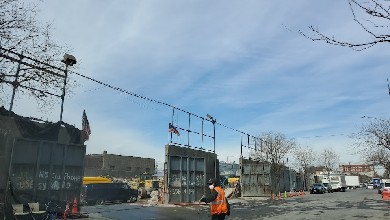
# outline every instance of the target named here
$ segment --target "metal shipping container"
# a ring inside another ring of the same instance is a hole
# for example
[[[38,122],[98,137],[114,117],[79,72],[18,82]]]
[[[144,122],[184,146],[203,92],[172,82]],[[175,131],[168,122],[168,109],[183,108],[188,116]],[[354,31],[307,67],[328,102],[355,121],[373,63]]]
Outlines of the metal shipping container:
[[[206,183],[208,179],[215,177],[219,178],[219,171],[217,155],[213,153],[187,148],[171,145],[166,145],[166,158],[164,176],[165,181],[164,188],[164,202],[173,204],[180,203],[192,203],[198,201],[206,192],[207,185]]]
[[[82,185],[83,169],[83,164],[86,146],[80,142],[80,130],[68,125],[59,122],[55,124],[40,125],[41,130],[35,127],[37,124],[15,115],[9,117],[0,114],[0,219],[6,217],[7,220],[12,214],[12,204],[18,204],[39,203],[40,210],[45,210],[47,204],[54,204],[58,212],[64,212],[66,204],[77,205],[78,211],[80,207],[80,194]],[[46,138],[41,135],[46,132],[45,136],[53,138]],[[34,136],[34,132],[40,133]]]
[[[241,191],[241,195],[244,197],[271,196],[271,194],[276,194],[285,192],[293,190],[295,182],[295,176],[294,171],[285,166],[281,165],[273,165],[268,162],[255,161],[248,159],[240,158],[240,162],[241,172],[240,177]]]

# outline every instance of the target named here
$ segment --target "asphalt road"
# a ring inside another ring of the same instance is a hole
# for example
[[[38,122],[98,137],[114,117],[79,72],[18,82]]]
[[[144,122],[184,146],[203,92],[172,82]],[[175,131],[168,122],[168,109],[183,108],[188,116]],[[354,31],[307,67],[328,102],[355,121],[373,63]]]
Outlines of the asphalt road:
[[[383,201],[381,197],[376,190],[362,189],[356,189],[343,192],[320,194],[311,194],[278,200],[272,200],[269,198],[245,198],[229,199],[232,208],[231,215],[225,219],[265,219],[269,220],[284,219],[293,220],[314,219],[318,220],[325,219],[349,220],[350,219],[390,219],[390,202]],[[206,219],[210,219],[208,205],[202,205],[181,206],[167,205],[152,206],[144,204],[133,203],[129,204],[103,205],[82,207],[82,211],[89,213],[90,219],[116,219],[120,220],[125,219],[191,219],[197,220]]]

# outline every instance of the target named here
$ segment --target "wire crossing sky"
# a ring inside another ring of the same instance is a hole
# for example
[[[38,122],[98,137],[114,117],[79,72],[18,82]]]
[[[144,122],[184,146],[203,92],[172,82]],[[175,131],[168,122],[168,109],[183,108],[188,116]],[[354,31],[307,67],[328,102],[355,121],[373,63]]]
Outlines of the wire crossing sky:
[[[214,2],[204,1],[190,2],[166,1],[162,2],[140,1],[81,1],[71,0],[64,4],[54,1],[44,1],[41,5],[40,20],[52,22],[54,29],[53,37],[57,42],[71,46],[80,68],[76,71],[106,84],[103,89],[96,89],[96,82],[86,80],[65,98],[64,120],[74,124],[81,124],[81,116],[84,108],[91,125],[92,133],[88,142],[87,153],[100,153],[106,150],[110,153],[155,158],[160,161],[164,160],[164,146],[170,141],[167,124],[171,122],[172,108],[178,105],[183,112],[175,117],[175,124],[187,124],[189,109],[199,117],[211,114],[220,129],[216,130],[216,151],[219,157],[239,161],[241,137],[245,140],[248,134],[254,135],[269,131],[279,132],[289,137],[295,137],[301,145],[308,146],[319,152],[325,148],[333,148],[340,155],[341,163],[358,163],[363,162],[354,150],[349,137],[364,121],[361,117],[366,115],[378,118],[387,118],[390,104],[386,90],[387,83],[390,51],[387,44],[381,44],[359,52],[344,47],[334,46],[318,41],[314,42],[299,34],[298,30],[310,34],[309,26],[315,27],[323,33],[344,41],[363,42],[371,37],[355,20],[347,1],[318,1],[302,0],[294,1]],[[59,117],[57,107],[44,114],[40,113],[34,101],[20,97],[14,108],[16,113],[55,120]],[[142,102],[159,104],[154,106],[167,106],[158,109],[139,106],[126,97],[117,93],[129,95]],[[176,142],[186,142],[186,135],[174,136]],[[358,9],[355,14],[356,18],[364,18]],[[211,123],[206,129],[209,133],[212,125]],[[213,146],[208,141],[204,146]]]
[[[90,77],[84,75],[75,71],[71,71],[71,73],[109,88],[125,94],[133,96],[137,98],[146,100],[150,102],[172,108],[174,112],[175,109],[185,113],[189,114],[189,116],[194,116],[203,120],[206,120],[212,123],[214,123],[223,127],[242,134],[247,136],[253,138],[263,141],[262,139],[246,133],[242,131],[235,129],[220,123],[208,117],[202,117],[190,112],[179,108],[172,105],[155,99],[140,95],[118,87],[109,84]],[[64,76],[47,68],[50,68],[59,71],[64,72],[65,70],[46,63],[33,58],[13,51],[2,47],[0,49],[19,58],[15,58],[7,55],[3,53],[0,53],[0,56],[11,61],[12,62],[21,64],[32,68],[37,69],[57,77],[64,78]],[[44,93],[55,96],[59,97],[59,95],[54,94],[50,92],[41,90],[37,88],[25,87],[19,84],[19,85],[26,89],[34,90],[38,90]],[[22,59],[26,59],[43,65],[44,67],[37,66],[24,61]],[[247,147],[249,149],[253,149],[248,146],[242,145],[243,147]],[[215,138],[214,137],[207,135],[204,136],[211,138]],[[205,134],[200,134],[196,132],[191,131],[199,135],[203,135]],[[189,146],[188,144],[183,146]],[[253,150],[257,150],[254,147]],[[180,145],[180,143],[175,143]]]

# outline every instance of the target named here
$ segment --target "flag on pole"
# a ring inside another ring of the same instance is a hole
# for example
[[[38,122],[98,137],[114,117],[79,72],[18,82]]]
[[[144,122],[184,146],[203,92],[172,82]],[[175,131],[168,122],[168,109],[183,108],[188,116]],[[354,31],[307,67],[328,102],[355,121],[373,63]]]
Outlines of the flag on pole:
[[[180,136],[180,134],[176,127],[172,125],[174,124],[170,123],[169,122],[169,127],[168,131],[171,133],[173,133],[179,136]]]
[[[91,131],[88,119],[87,120],[87,116],[85,110],[83,111],[82,120],[82,129],[84,140],[85,141],[87,141],[88,140],[91,133]]]

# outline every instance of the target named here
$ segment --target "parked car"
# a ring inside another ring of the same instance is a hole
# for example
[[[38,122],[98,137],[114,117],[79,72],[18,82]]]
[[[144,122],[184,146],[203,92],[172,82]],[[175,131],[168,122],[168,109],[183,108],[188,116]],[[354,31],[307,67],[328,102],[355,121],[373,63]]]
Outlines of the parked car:
[[[366,189],[374,189],[374,184],[370,183],[368,184],[367,185]]]
[[[325,187],[326,192],[330,193],[334,193],[333,192],[332,186],[328,183],[323,183],[323,184]]]
[[[316,193],[320,193],[322,194],[326,192],[325,186],[321,183],[314,183],[310,188],[310,194]]]

